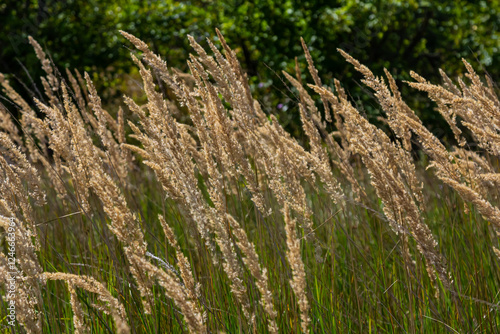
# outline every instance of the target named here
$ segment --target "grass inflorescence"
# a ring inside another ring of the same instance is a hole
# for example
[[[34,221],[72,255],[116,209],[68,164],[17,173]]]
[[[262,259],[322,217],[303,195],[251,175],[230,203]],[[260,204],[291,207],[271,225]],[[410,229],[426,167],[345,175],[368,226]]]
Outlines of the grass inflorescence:
[[[89,74],[67,69],[64,77],[35,40],[29,38],[47,76],[41,78],[43,89],[28,100],[13,89],[6,77],[0,73],[0,81],[7,106],[0,105],[0,225],[1,229],[0,278],[2,294],[0,324],[5,332],[50,333],[272,333],[499,332],[500,272],[499,268],[500,104],[494,83],[488,76],[484,82],[465,59],[466,78],[451,79],[442,71],[443,84],[432,84],[412,71],[414,81],[402,83],[427,93],[454,133],[457,147],[437,139],[405,102],[389,70],[380,78],[344,51],[338,50],[363,78],[362,82],[373,91],[390,132],[383,132],[360,112],[336,79],[330,87],[322,83],[306,44],[302,39],[310,81],[297,62],[295,73],[283,73],[295,97],[305,137],[298,140],[285,131],[276,116],[262,109],[251,90],[235,53],[217,30],[220,48],[207,39],[207,49],[188,36],[194,52],[187,61],[189,74],[171,68],[141,40],[123,31],[123,36],[139,50],[131,55],[139,70],[144,97],[139,101],[124,95],[122,106],[106,110]],[[20,116],[15,119],[8,111],[16,107]]]

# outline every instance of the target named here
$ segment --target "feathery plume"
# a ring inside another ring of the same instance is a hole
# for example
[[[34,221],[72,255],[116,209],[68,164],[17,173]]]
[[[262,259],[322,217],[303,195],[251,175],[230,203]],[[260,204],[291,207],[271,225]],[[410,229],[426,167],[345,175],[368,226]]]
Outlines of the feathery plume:
[[[104,286],[103,284],[91,277],[57,272],[53,273],[46,272],[42,275],[48,280],[60,280],[65,281],[70,289],[70,291],[76,287],[80,288],[92,293],[95,293],[100,301],[104,304],[102,311],[111,314],[116,326],[116,332],[120,334],[126,334],[130,333],[130,329],[127,323],[127,319],[125,311],[122,304],[115,298],[111,294]],[[76,316],[79,317],[80,313]]]
[[[292,271],[292,279],[290,283],[298,302],[301,315],[301,327],[303,333],[307,333],[310,321],[309,312],[310,306],[306,294],[306,277],[304,265],[301,257],[300,244],[300,240],[297,236],[296,226],[296,222],[291,218],[289,208],[290,207],[286,206],[283,208],[287,245],[287,258],[290,264]]]

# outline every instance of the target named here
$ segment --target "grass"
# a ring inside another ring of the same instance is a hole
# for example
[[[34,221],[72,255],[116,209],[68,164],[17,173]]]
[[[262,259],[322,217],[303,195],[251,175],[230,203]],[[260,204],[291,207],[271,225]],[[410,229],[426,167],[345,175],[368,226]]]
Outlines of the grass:
[[[479,144],[478,157],[454,156],[451,149],[441,150],[405,107],[387,73],[387,84],[347,55],[347,59],[365,76],[365,84],[375,91],[389,122],[391,137],[376,131],[350,104],[337,84],[335,94],[324,89],[314,74],[314,64],[303,43],[315,86],[301,88],[304,75],[294,82],[305,134],[299,141],[287,135],[272,116],[258,111],[250,98],[239,64],[220,34],[223,54],[213,47],[214,59],[192,40],[197,56],[190,59],[191,76],[176,74],[135,37],[123,33],[143,54],[139,66],[146,98],[142,107],[125,98],[127,123],[103,109],[88,75],[85,86],[59,76],[37,43],[32,41],[47,74],[46,97],[35,105],[44,113],[36,122],[31,101],[23,104],[3,76],[0,81],[7,99],[20,109],[19,124],[2,108],[2,130],[1,217],[15,217],[18,237],[29,236],[16,247],[16,259],[35,259],[16,266],[22,270],[15,295],[17,323],[8,326],[8,298],[1,298],[0,325],[4,332],[35,333],[175,333],[190,332],[228,333],[303,332],[326,333],[463,333],[499,332],[500,271],[498,267],[498,189],[493,181],[483,181],[486,174],[498,177],[499,166],[495,125],[500,119],[490,118],[493,133],[477,133],[483,119],[500,114],[493,90],[482,84],[468,67],[470,83],[458,93],[450,85],[439,88],[414,84],[439,103],[443,116],[451,109],[450,126],[457,126]],[[3,222],[1,276],[6,280],[7,226]],[[178,98],[164,106],[158,79]],[[102,284],[111,297],[84,284],[87,276]],[[332,122],[324,123],[320,101],[334,111]],[[176,239],[169,239],[167,229],[159,222],[162,215]],[[36,185],[45,195],[45,203],[37,203]],[[322,99],[315,103],[307,91],[315,91]],[[485,116],[477,119],[466,113],[470,109]],[[184,124],[177,120],[180,114],[191,116]],[[367,195],[360,197],[353,179]],[[27,300],[20,298],[23,289],[29,293]],[[29,146],[29,138],[35,138],[36,146]],[[293,253],[293,245],[299,246],[299,255]],[[154,69],[154,78],[145,65]],[[420,183],[423,197],[418,199]]]
[[[303,243],[303,257],[308,275],[308,295],[311,301],[311,317],[314,331],[332,333],[349,331],[356,332],[436,332],[457,331],[496,332],[499,284],[500,280],[497,259],[490,249],[496,240],[491,238],[487,223],[482,220],[472,208],[468,216],[461,211],[462,201],[445,188],[432,191],[433,181],[430,174],[425,187],[431,194],[426,218],[449,262],[458,295],[444,292],[436,300],[434,287],[430,283],[421,259],[417,257],[419,272],[409,272],[404,269],[404,260],[397,251],[401,241],[388,227],[386,223],[367,210],[353,205],[347,210],[338,211],[323,197],[314,193],[309,197],[314,209],[314,225],[318,227],[316,233],[322,245],[321,262],[316,262],[314,245]],[[130,281],[121,252],[100,217],[93,224],[79,215],[53,221],[40,229],[40,237],[45,241],[39,256],[40,262],[46,264],[44,270],[90,275],[105,283],[115,296],[123,298],[132,327],[138,332],[181,332],[183,328],[181,317],[160,289],[155,294],[155,314],[147,317],[142,314],[139,296],[120,281]],[[170,263],[174,263],[164,238],[157,236],[161,229],[155,218],[159,212],[172,224],[182,248],[190,260],[204,292],[201,299],[207,307],[207,326],[232,333],[244,328],[239,310],[232,299],[227,279],[220,267],[211,265],[206,248],[190,240],[185,221],[171,203],[164,203],[161,189],[153,180],[145,178],[139,182],[142,195],[137,210],[143,218],[146,235],[151,251]],[[264,267],[270,268],[270,286],[279,301],[280,327],[283,332],[298,332],[299,318],[296,305],[287,283],[290,273],[284,257],[284,232],[277,219],[255,220],[252,202],[234,196],[228,200],[238,217],[245,217],[245,227],[257,250]],[[57,333],[72,332],[71,313],[68,294],[58,281],[47,286],[45,327],[48,332]],[[98,333],[112,332],[108,328],[109,319],[92,311],[92,331]],[[61,217],[68,211],[61,209],[38,213],[43,217]],[[83,293],[79,296],[84,304],[90,304],[93,297]],[[256,332],[265,331],[265,324],[261,323]],[[444,191],[443,202],[435,195]],[[87,265],[73,265],[69,263],[79,263]],[[47,198],[56,198],[54,193]]]

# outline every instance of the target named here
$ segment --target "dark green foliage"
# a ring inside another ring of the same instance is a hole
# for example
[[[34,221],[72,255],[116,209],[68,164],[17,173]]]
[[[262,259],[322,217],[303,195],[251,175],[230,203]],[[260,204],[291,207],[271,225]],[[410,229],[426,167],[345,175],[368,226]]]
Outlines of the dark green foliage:
[[[358,82],[360,77],[350,71],[336,50],[341,47],[363,63],[369,63],[375,74],[382,74],[383,67],[388,67],[398,81],[408,102],[418,110],[428,110],[419,116],[440,136],[449,136],[447,128],[436,113],[431,112],[432,105],[400,82],[408,77],[406,70],[410,68],[429,79],[439,81],[437,68],[442,67],[450,75],[458,74],[462,69],[459,59],[464,56],[486,66],[494,80],[498,80],[499,68],[492,66],[500,61],[500,3],[493,1],[353,1],[290,0],[286,1],[227,1],[196,0],[192,1],[116,0],[106,1],[54,0],[8,0],[0,5],[0,19],[3,33],[0,37],[0,72],[12,73],[26,81],[26,77],[19,61],[27,67],[34,78],[39,78],[39,68],[26,36],[31,35],[40,42],[45,49],[51,50],[51,56],[56,64],[101,73],[101,84],[115,89],[107,98],[111,104],[113,95],[122,95],[117,78],[132,71],[129,50],[118,36],[119,29],[130,32],[150,44],[154,51],[164,56],[170,65],[185,70],[185,60],[191,51],[185,34],[192,34],[199,42],[206,37],[214,37],[214,27],[219,27],[231,46],[235,48],[266,111],[280,112],[280,121],[297,134],[299,130],[295,97],[281,81],[281,70],[292,71],[295,57],[305,64],[299,41],[300,35],[306,40],[325,84],[330,84],[333,77],[341,79],[354,99],[359,101],[370,117],[377,117],[378,111],[369,94],[362,94]]]

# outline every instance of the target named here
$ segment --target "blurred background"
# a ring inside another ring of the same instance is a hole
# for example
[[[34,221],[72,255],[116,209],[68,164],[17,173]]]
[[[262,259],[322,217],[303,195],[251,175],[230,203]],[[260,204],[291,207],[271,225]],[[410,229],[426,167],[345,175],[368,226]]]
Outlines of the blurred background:
[[[452,79],[465,71],[460,58],[465,57],[480,74],[488,73],[495,82],[499,82],[500,34],[500,1],[435,1],[367,1],[359,0],[337,1],[308,0],[200,1],[108,0],[3,0],[0,4],[0,72],[8,75],[13,85],[24,83],[28,89],[37,83],[42,70],[27,39],[30,34],[41,44],[61,71],[66,67],[92,72],[105,103],[113,110],[122,94],[134,95],[140,91],[138,72],[130,59],[131,45],[117,31],[123,29],[145,41],[172,66],[186,71],[185,62],[192,50],[185,35],[190,34],[204,46],[206,37],[217,40],[214,29],[218,27],[237,54],[250,79],[254,94],[262,103],[265,111],[275,113],[291,132],[300,131],[295,95],[283,82],[282,69],[294,74],[294,58],[298,57],[304,79],[310,81],[300,41],[302,35],[309,47],[324,84],[332,87],[334,78],[341,80],[357,106],[375,123],[380,113],[372,95],[360,82],[361,77],[340,55],[335,49],[342,48],[367,66],[377,75],[383,75],[383,67],[387,68],[396,78],[406,101],[438,136],[446,140],[450,135],[445,124],[425,96],[407,87],[402,80],[412,80],[408,73],[413,70],[431,81],[440,82],[438,69],[442,68]]]

